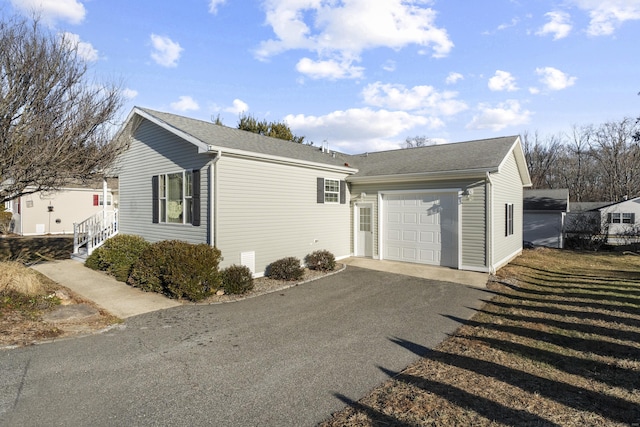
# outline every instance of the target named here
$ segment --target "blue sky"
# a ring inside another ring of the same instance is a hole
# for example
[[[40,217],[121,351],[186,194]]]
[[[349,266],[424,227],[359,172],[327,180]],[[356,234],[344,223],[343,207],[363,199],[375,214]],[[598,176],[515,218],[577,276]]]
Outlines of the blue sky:
[[[180,1],[122,0],[2,0],[2,13],[31,15],[37,8],[43,21],[53,30],[73,38],[98,78],[121,81],[127,99],[124,116],[136,105],[207,120],[220,116],[226,126],[236,126],[241,111],[269,121],[286,121],[293,131],[318,145],[326,141],[331,149],[351,153],[399,148],[407,137],[426,136],[438,142],[453,142],[538,131],[542,136],[570,130],[573,125],[597,124],[640,115],[640,0],[490,0],[480,1],[458,0],[184,0]]]

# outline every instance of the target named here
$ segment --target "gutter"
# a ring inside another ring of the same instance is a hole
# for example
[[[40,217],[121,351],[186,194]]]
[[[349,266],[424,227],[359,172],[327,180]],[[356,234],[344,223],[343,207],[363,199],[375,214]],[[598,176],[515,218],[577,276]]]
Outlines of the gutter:
[[[400,174],[369,176],[351,176],[346,178],[348,182],[360,184],[371,184],[380,183],[399,182],[422,181],[426,179],[435,180],[448,180],[457,178],[461,179],[476,178],[481,178],[486,176],[491,172],[497,171],[498,170],[477,169],[473,170],[464,170],[442,171]]]

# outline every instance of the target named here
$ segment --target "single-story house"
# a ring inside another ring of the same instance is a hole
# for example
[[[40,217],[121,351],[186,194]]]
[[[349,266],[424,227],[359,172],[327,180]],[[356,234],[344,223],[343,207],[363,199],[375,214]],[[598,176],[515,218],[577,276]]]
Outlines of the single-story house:
[[[568,189],[542,189],[538,190],[524,190],[523,219],[523,236],[524,240],[538,246],[543,246],[557,248],[563,248],[563,234],[565,217],[569,209],[569,193]]]
[[[74,234],[74,223],[79,223],[91,216],[106,210],[111,211],[117,207],[118,201],[117,191],[118,187],[117,179],[109,178],[106,182],[106,189],[103,180],[87,183],[70,184],[54,191],[40,191],[20,197],[5,203],[5,209],[13,214],[9,232],[25,236],[53,234]],[[106,208],[104,204],[104,196],[106,192]]]
[[[627,199],[598,208],[601,216],[601,223],[606,224],[606,228],[608,233],[608,243],[613,244],[623,244],[636,243],[640,242],[640,196],[635,198]]]
[[[220,249],[224,258],[221,267],[233,264],[247,265],[256,277],[262,275],[270,262],[293,255],[301,259],[319,248],[331,251],[337,259],[354,256],[447,266],[452,268],[488,272],[496,270],[521,253],[523,188],[531,185],[520,138],[515,136],[354,155],[332,152],[327,149],[275,139],[208,122],[141,108],[133,108],[119,136],[128,138],[129,147],[118,162],[120,210],[119,229],[121,233],[140,235],[150,241],[178,239],[194,243],[207,243]]]

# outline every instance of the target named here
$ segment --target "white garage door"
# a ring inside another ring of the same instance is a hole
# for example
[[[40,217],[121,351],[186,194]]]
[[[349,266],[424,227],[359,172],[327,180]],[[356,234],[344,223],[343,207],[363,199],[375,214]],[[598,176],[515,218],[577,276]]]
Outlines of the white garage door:
[[[386,194],[383,199],[383,213],[384,217],[383,234],[383,253],[385,259],[408,262],[457,267],[458,261],[458,197],[457,192],[440,192],[436,193],[408,193]]]

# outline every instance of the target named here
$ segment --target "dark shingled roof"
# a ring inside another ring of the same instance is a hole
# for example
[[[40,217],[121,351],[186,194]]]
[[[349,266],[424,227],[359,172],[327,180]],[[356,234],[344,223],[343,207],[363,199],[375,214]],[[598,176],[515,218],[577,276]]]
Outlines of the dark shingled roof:
[[[523,210],[552,211],[561,211],[566,212],[568,207],[569,195],[568,189],[544,189],[540,190],[524,190]]]
[[[518,137],[511,136],[490,139],[426,146],[422,147],[370,153],[354,156],[352,162],[359,170],[355,177],[446,172],[485,171],[496,171],[513,146]]]
[[[138,107],[138,109],[156,118],[168,125],[201,141],[206,144],[224,149],[224,148],[311,162],[336,166],[344,166],[349,156],[339,153],[334,156],[322,150],[318,147],[278,139],[204,121]]]
[[[483,173],[496,171],[519,137],[512,136],[407,149],[402,149],[353,155],[336,152],[327,153],[316,147],[263,136],[253,133],[204,121],[138,107],[140,111],[173,128],[196,139],[205,144],[220,148],[260,154],[335,166],[348,166],[359,170],[353,177],[370,177],[391,175],[469,172]]]

